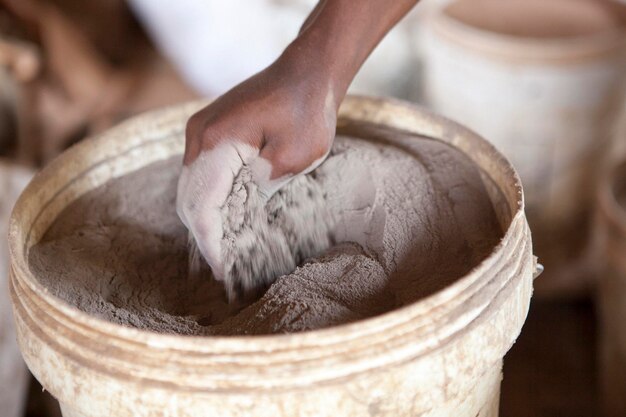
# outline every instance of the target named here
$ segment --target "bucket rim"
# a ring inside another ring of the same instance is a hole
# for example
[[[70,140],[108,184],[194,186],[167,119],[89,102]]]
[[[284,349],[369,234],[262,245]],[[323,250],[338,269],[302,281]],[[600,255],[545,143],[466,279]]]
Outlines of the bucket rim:
[[[213,355],[242,355],[282,353],[313,346],[317,347],[332,346],[361,339],[400,326],[437,308],[445,308],[450,299],[466,291],[488,273],[506,253],[528,243],[528,227],[524,212],[524,200],[521,181],[513,166],[494,146],[475,133],[457,123],[415,105],[400,100],[359,96],[347,96],[341,106],[338,121],[338,129],[351,121],[364,121],[386,125],[443,141],[460,150],[490,176],[496,171],[504,176],[499,180],[492,178],[498,186],[504,194],[510,209],[510,221],[500,241],[490,254],[465,275],[450,285],[418,301],[371,318],[331,327],[294,333],[251,336],[205,336],[166,334],[116,324],[84,312],[53,295],[32,274],[28,265],[25,236],[28,231],[23,230],[22,210],[34,200],[41,201],[40,191],[60,168],[79,156],[87,149],[132,131],[135,124],[162,118],[174,112],[179,124],[181,115],[189,115],[207,102],[203,100],[166,108],[138,115],[102,134],[79,143],[62,154],[35,176],[19,198],[12,213],[9,228],[9,246],[12,271],[12,286],[28,292],[38,302],[43,302],[74,326],[93,328],[115,340],[126,343],[160,349],[167,349],[186,354]],[[476,312],[477,316],[489,307],[488,303]],[[467,153],[469,148],[476,152],[473,156]],[[13,299],[14,305],[21,301]],[[476,295],[473,291],[468,297]]]
[[[432,28],[432,35],[437,35],[450,42],[464,46],[479,53],[504,60],[512,63],[519,62],[538,64],[570,64],[603,58],[617,57],[626,51],[626,25],[595,33],[567,36],[543,37],[528,37],[512,35],[477,27],[454,18],[445,12],[451,5],[438,8],[426,25]]]

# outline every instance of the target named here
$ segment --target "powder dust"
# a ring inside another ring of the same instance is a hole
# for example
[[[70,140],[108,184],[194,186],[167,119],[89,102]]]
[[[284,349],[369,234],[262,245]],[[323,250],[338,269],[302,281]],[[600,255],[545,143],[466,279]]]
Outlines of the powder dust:
[[[321,253],[330,247],[334,220],[334,215],[326,203],[324,192],[319,182],[309,175],[299,176],[293,179],[289,185],[276,193],[266,204],[253,180],[250,168],[245,165],[234,179],[232,189],[222,209],[224,235],[221,242],[224,266],[224,274],[223,281],[229,300],[240,300],[249,298],[268,287],[277,277],[290,273],[305,259]],[[192,275],[200,274],[209,279],[210,270],[194,243],[192,243],[190,261]]]
[[[431,139],[398,136],[385,142],[337,136],[329,158],[304,180],[323,190],[325,202],[334,219],[331,229],[335,244],[324,252],[300,262],[298,267],[277,279],[259,299],[245,304],[228,304],[224,287],[210,279],[188,275],[187,232],[175,213],[176,184],[181,162],[179,157],[156,163],[128,175],[110,181],[73,202],[58,218],[39,243],[29,250],[30,268],[51,293],[81,310],[115,323],[166,333],[201,335],[229,335],[287,333],[322,328],[368,318],[417,301],[451,284],[466,274],[490,253],[499,242],[503,234],[480,173],[469,159],[452,147]],[[281,198],[297,202],[302,183],[293,180],[282,192]]]

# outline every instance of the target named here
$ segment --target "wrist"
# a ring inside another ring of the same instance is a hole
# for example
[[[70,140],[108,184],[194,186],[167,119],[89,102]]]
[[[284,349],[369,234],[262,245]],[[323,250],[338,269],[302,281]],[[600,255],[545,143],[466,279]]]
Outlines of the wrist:
[[[285,56],[290,56],[308,71],[326,78],[338,104],[343,99],[351,82],[365,60],[388,31],[416,4],[418,0],[371,0],[355,2],[354,0],[321,0],[306,21],[300,34],[285,51]]]
[[[326,102],[331,95],[335,112],[343,99],[351,79],[344,80],[335,66],[321,55],[315,45],[308,39],[299,36],[288,46],[274,64],[277,74],[283,82],[289,83],[293,91],[299,92],[301,96],[314,101],[322,100]]]

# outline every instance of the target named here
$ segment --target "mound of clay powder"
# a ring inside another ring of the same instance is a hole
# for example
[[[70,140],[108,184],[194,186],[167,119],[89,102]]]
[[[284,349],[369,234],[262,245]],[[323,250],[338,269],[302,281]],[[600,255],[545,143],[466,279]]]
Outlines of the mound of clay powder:
[[[300,181],[291,181],[268,211],[283,211],[283,222],[291,216],[306,216],[306,207],[298,207],[303,191],[312,188],[323,193],[322,201],[334,221],[327,224],[336,244],[316,256],[302,255],[295,268],[290,265],[259,299],[247,304],[229,304],[224,287],[212,280],[188,276],[187,232],[175,213],[176,184],[181,162],[179,157],[159,162],[107,183],[76,200],[63,211],[39,243],[30,249],[29,260],[32,271],[50,292],[79,309],[115,323],[166,333],[210,335],[265,334],[303,331],[347,323],[374,316],[417,301],[451,284],[465,275],[491,253],[502,237],[502,232],[483,178],[473,163],[459,151],[443,143],[425,138],[398,136],[384,141],[337,137],[330,155],[320,167]],[[298,224],[325,229],[323,218]]]

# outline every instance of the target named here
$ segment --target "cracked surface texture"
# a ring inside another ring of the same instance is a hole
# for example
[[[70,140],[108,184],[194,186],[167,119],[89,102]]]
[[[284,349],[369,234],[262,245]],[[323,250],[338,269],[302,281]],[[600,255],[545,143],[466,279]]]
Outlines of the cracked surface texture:
[[[397,136],[384,141],[337,137],[329,158],[304,181],[313,182],[325,195],[327,206],[335,220],[330,230],[336,243],[321,255],[304,261],[294,270],[278,278],[260,298],[246,304],[228,304],[224,288],[211,280],[187,276],[187,232],[175,214],[176,183],[180,164],[179,157],[156,163],[123,177],[115,179],[83,196],[66,208],[39,243],[29,251],[30,268],[51,293],[84,311],[116,323],[167,333],[204,335],[266,334],[303,331],[347,323],[377,315],[422,299],[463,277],[495,248],[503,234],[479,171],[466,156],[445,144],[425,138]],[[294,181],[283,190],[285,199],[297,198],[299,182]],[[285,209],[285,201],[270,210]]]

